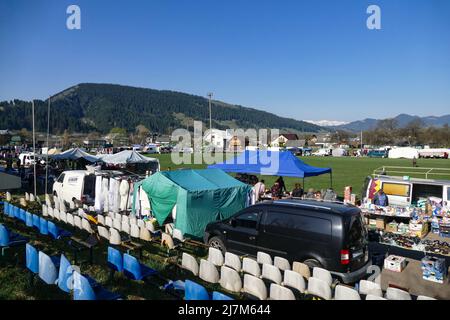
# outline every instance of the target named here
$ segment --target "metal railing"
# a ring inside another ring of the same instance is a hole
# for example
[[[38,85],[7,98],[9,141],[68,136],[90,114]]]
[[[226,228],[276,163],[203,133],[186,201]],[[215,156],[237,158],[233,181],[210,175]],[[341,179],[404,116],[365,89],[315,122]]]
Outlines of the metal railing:
[[[373,176],[388,175],[397,175],[395,176],[402,175],[402,176],[409,175],[415,175],[424,176],[426,180],[430,177],[435,177],[437,176],[442,177],[446,177],[450,178],[450,168],[434,168],[412,167],[388,166],[383,166],[378,168],[373,171]]]

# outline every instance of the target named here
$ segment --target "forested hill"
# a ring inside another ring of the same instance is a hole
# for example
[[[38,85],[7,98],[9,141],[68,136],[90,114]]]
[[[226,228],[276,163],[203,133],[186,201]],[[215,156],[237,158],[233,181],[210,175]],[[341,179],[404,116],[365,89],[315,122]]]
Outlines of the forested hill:
[[[208,100],[203,97],[177,92],[156,90],[109,84],[85,84],[75,85],[51,97],[51,133],[60,133],[67,129],[71,132],[85,132],[96,131],[104,133],[109,132],[111,128],[118,127],[125,128],[130,132],[134,131],[136,126],[142,124],[152,131],[167,134],[176,128],[193,127],[193,120],[202,120],[206,125],[209,121]],[[316,125],[297,120],[280,117],[270,113],[250,108],[213,101],[212,110],[214,127],[222,129],[229,128],[276,128],[282,130],[296,132],[318,132],[324,129]],[[0,129],[8,129],[12,130],[32,127],[31,116],[31,103],[19,100],[0,102]],[[46,131],[47,123],[47,101],[40,101],[35,101],[36,127],[37,131]]]

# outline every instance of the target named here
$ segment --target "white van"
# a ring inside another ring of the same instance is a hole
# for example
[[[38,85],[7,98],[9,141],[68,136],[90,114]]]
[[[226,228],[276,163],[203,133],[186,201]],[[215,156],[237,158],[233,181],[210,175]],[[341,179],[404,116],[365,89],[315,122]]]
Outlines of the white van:
[[[21,153],[19,156],[20,162],[22,166],[29,166],[34,165],[35,161],[35,157],[34,153],[26,152],[28,153]],[[44,164],[45,162],[46,161],[42,160],[38,163]]]
[[[84,202],[88,201],[93,201],[95,198],[95,182],[96,178],[95,174],[91,173],[86,170],[73,170],[71,171],[64,171],[53,184],[53,195],[58,197],[63,200],[69,203],[75,199]]]
[[[378,190],[382,189],[388,197],[389,203],[390,205],[401,206],[405,206],[418,203],[416,202],[422,198],[435,197],[440,198],[445,202],[450,203],[450,180],[442,180],[424,179],[378,175],[373,177],[371,176],[367,177],[364,186],[363,193],[363,197],[367,199],[373,199]]]

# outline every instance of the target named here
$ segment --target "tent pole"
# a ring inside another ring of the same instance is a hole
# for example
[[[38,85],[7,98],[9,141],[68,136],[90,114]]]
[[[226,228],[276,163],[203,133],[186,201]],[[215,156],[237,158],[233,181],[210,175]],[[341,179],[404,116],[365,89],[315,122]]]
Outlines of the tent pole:
[[[330,186],[331,190],[333,187],[333,183],[332,172],[330,172]]]
[[[305,179],[303,176],[303,187],[304,193],[306,191],[305,184]]]

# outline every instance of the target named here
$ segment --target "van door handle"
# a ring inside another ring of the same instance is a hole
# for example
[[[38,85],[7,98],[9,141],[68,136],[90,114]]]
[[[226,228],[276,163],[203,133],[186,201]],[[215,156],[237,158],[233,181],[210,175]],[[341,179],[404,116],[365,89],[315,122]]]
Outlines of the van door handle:
[[[250,235],[249,240],[254,240],[257,238],[253,236],[251,236]]]

